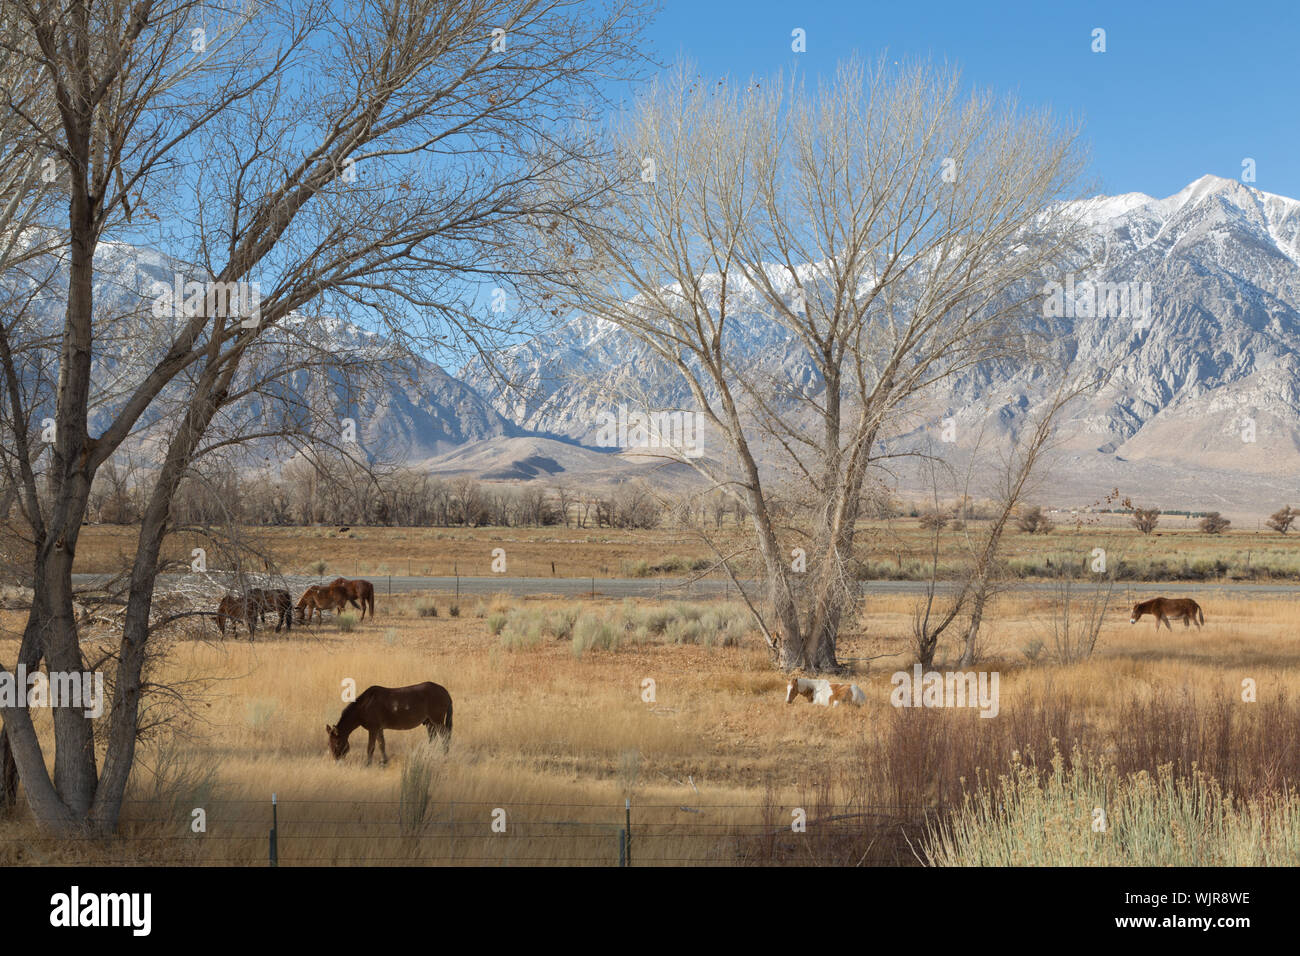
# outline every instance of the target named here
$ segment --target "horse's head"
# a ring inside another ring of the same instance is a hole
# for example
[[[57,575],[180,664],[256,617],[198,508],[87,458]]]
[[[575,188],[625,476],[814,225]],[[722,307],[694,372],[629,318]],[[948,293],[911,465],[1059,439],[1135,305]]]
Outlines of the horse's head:
[[[311,586],[305,591],[296,605],[295,612],[297,622],[301,623],[305,621],[305,611],[308,607],[312,596],[316,590],[315,586]]]
[[[1140,603],[1135,603],[1131,609],[1130,620],[1130,624],[1135,624],[1142,614],[1141,606]]]
[[[786,702],[788,704],[792,703],[799,693],[799,678],[791,678],[788,684]]]
[[[330,752],[336,761],[348,753],[350,746],[348,738],[341,734],[337,726],[327,724],[326,727]]]

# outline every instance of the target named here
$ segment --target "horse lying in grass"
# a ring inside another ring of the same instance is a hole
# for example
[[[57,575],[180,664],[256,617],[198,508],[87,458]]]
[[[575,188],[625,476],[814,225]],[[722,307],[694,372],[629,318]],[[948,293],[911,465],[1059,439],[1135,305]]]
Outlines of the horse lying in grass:
[[[444,753],[448,751],[452,725],[453,706],[448,690],[432,681],[419,684],[397,688],[374,686],[368,688],[354,701],[346,705],[336,726],[326,725],[330,752],[337,761],[349,751],[349,736],[358,727],[364,727],[369,733],[366,764],[371,764],[376,743],[380,748],[382,764],[388,763],[383,733],[385,729],[407,730],[423,724],[431,742],[437,734],[442,737]]]
[[[1131,611],[1130,623],[1135,624],[1144,614],[1151,614],[1155,617],[1157,631],[1162,623],[1171,631],[1170,618],[1181,619],[1186,629],[1195,622],[1199,630],[1205,620],[1203,612],[1197,602],[1188,598],[1172,598],[1158,597],[1149,600],[1135,603]]]
[[[362,612],[359,619],[364,620],[366,610],[368,605],[372,621],[374,616],[374,589],[372,583],[363,579],[352,580],[340,577],[331,582],[331,587],[342,587],[346,593],[347,600]]]
[[[792,678],[787,687],[786,704],[792,703],[796,697],[802,696],[811,703],[827,706],[837,706],[841,704],[862,705],[866,700],[865,695],[857,685],[852,683],[838,683],[820,679]]]
[[[310,623],[317,614],[323,624],[323,612],[327,610],[340,611],[346,609],[348,602],[346,590],[342,586],[332,585],[312,585],[306,589],[296,605],[296,618],[299,623]]]

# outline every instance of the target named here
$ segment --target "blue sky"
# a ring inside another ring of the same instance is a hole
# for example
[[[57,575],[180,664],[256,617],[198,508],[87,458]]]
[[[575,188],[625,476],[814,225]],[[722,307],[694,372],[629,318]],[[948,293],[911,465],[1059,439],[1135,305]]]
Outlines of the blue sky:
[[[959,66],[967,83],[1017,95],[1024,104],[1049,107],[1060,116],[1082,119],[1093,162],[1092,172],[1101,193],[1141,192],[1166,197],[1205,173],[1239,179],[1244,157],[1256,160],[1256,188],[1300,199],[1300,0],[1114,2],[953,0],[805,0],[666,0],[651,30],[656,58],[667,63],[680,56],[693,60],[705,74],[764,75],[793,66],[811,76],[832,70],[836,62],[856,52],[870,61],[880,55],[922,57]],[[791,30],[806,30],[807,53],[791,52]],[[1106,53],[1092,53],[1092,30],[1106,30]]]

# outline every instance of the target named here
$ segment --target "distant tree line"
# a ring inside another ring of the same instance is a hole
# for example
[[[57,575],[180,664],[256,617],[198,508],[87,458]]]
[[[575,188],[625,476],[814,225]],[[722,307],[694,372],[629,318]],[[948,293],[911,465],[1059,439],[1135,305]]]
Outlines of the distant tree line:
[[[678,527],[720,528],[738,525],[744,516],[735,501],[719,493],[668,495],[638,480],[601,488],[574,486],[563,482],[515,484],[488,481],[466,476],[439,477],[413,469],[397,469],[384,474],[346,463],[324,466],[295,461],[276,475],[242,473],[234,469],[211,475],[187,477],[179,487],[172,511],[176,525],[219,525],[299,526],[318,524],[432,527],[546,527],[644,529],[670,523]],[[97,477],[89,499],[88,522],[125,525],[137,523],[145,505],[146,482],[140,481],[133,464],[108,463]]]

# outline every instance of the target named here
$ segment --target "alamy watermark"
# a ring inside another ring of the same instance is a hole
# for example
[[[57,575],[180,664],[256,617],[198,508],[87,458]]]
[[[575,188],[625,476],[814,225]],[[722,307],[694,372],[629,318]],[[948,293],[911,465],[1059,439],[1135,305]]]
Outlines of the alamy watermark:
[[[1114,282],[1086,279],[1076,281],[1073,274],[1067,274],[1064,283],[1049,280],[1044,286],[1043,316],[1047,318],[1108,318],[1133,321],[1135,328],[1149,328],[1151,319],[1152,287],[1150,281]]]
[[[98,718],[103,714],[104,680],[102,672],[69,672],[51,671],[48,675],[40,670],[28,673],[25,663],[19,663],[14,672],[0,671],[0,707],[22,708],[43,707],[81,708],[87,718]]]
[[[979,707],[981,717],[997,717],[999,709],[999,672],[924,672],[921,664],[917,663],[910,674],[906,671],[895,672],[891,678],[892,689],[889,702],[896,707],[915,707],[936,708]]]
[[[703,452],[701,415],[697,412],[677,410],[662,410],[650,412],[630,411],[625,404],[619,404],[616,410],[600,412],[597,416],[598,430],[596,440],[598,446],[631,449],[644,448],[667,449],[688,458],[699,457]]]
[[[170,285],[156,280],[151,287],[154,297],[151,314],[159,318],[191,318],[197,316],[222,317],[242,317],[241,327],[255,328],[261,321],[261,299],[260,284],[256,282],[187,281],[178,273]]]

